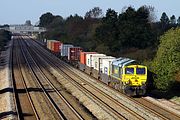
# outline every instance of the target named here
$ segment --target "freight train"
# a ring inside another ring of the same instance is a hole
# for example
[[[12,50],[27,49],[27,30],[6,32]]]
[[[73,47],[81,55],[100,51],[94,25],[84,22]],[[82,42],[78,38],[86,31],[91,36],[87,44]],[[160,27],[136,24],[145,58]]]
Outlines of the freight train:
[[[125,58],[123,57],[117,58],[110,56],[106,56],[105,54],[101,54],[96,52],[83,52],[82,48],[80,47],[75,47],[72,45],[68,44],[64,44],[60,42],[53,40],[48,40],[47,43],[47,48],[55,54],[59,56],[64,60],[69,63],[72,64],[82,71],[105,83],[106,84],[116,89],[121,91],[130,96],[134,96],[139,95],[141,96],[146,94],[147,84],[147,67],[138,63],[137,61],[129,58]]]

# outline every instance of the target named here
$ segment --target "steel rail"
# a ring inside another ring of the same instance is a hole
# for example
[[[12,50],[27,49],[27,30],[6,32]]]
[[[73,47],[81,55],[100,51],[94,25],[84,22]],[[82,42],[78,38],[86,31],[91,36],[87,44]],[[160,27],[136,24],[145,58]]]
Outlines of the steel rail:
[[[34,55],[32,55],[34,54],[29,51],[31,50],[27,48],[29,52],[28,54],[31,54],[31,56],[35,65],[37,66],[37,71],[44,77],[44,81],[45,79],[49,84],[56,92],[59,96],[64,102],[73,112],[80,120],[83,120],[82,116],[80,115],[79,114],[72,106],[63,96],[53,84],[46,76],[41,69],[40,65],[38,65],[36,60],[34,59],[36,59]]]

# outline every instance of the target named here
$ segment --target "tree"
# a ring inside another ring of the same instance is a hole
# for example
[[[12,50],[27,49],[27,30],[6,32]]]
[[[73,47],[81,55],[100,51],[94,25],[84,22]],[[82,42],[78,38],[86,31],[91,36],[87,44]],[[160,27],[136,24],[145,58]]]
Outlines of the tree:
[[[64,20],[62,16],[54,16],[54,18],[52,22],[46,27],[50,28],[54,28],[60,26],[58,27],[62,27],[62,26],[64,22]]]
[[[175,23],[176,25],[176,19],[175,15],[172,15],[170,18],[170,23],[174,25]]]
[[[0,30],[0,51],[5,49],[4,48],[4,47],[6,44],[11,38],[11,33],[8,31],[4,30]]]
[[[88,18],[97,18],[95,19],[101,18],[103,13],[102,14],[102,9],[101,9],[98,7],[94,7],[94,8],[87,12],[86,12],[85,16],[86,20]]]
[[[180,72],[180,36],[180,28],[175,28],[177,29],[171,29],[162,36],[161,37],[160,44],[158,49],[157,54],[153,62],[152,68],[157,75],[157,77],[155,80],[155,84],[158,89],[165,90],[171,89],[171,87],[175,81],[175,77],[178,72]]]
[[[0,28],[8,28],[10,26],[7,24],[3,24],[5,25],[0,25]]]
[[[40,17],[40,21],[39,26],[42,27],[47,27],[51,22],[52,24],[53,19],[54,21],[55,16],[53,15],[51,14],[53,13],[48,12],[44,14]]]
[[[168,28],[169,22],[170,22],[168,17],[165,12],[163,12],[161,18],[160,19],[162,27],[163,32],[164,31]]]
[[[30,20],[27,20],[25,23],[25,25],[30,26],[32,25]]]
[[[143,6],[146,7],[148,9],[149,13],[148,19],[150,23],[152,23],[156,22],[157,16],[155,14],[156,10],[155,12],[155,7],[151,6]]]
[[[134,24],[136,24],[136,20],[133,18],[136,18],[136,12],[134,8],[130,7],[128,7],[125,12],[121,13],[118,18],[118,42],[117,42],[119,47],[128,47],[132,46],[132,42],[134,41],[134,36],[136,31],[135,30],[136,25]]]
[[[70,43],[76,45],[78,45],[85,48],[85,50],[94,50],[95,48],[95,42],[96,42],[93,37],[94,37],[95,30],[100,23],[101,18],[82,19],[84,18],[76,14],[75,15],[71,15],[65,19],[62,18],[64,17],[59,16],[55,16],[50,13],[46,13],[40,16],[41,23],[39,23],[47,28],[47,31],[40,36],[42,36],[47,39],[54,39],[59,40],[64,43]]]
[[[110,9],[108,9],[106,13],[106,16],[102,19],[105,24],[117,25],[116,24],[116,23],[118,19],[117,11],[116,13],[114,10]]]
[[[148,22],[149,18],[149,13],[150,15],[149,10],[146,6],[143,6],[141,7],[137,10],[136,15],[138,17],[138,21],[144,23],[148,23],[149,21]]]
[[[122,49],[129,48],[133,47],[143,49],[149,46],[153,46],[155,42],[154,42],[156,39],[155,35],[151,27],[151,25],[149,21],[149,14],[150,14],[149,10],[150,9],[145,6],[141,6],[137,11],[133,8],[132,7],[128,7],[123,13],[119,14],[119,16],[116,14],[118,13],[111,9],[107,9],[106,16],[102,18],[102,25],[99,26],[96,30],[95,36],[97,41],[97,45],[101,45],[101,47],[98,47],[98,51],[101,48],[109,48],[109,50],[113,53],[118,51],[122,51]]]
[[[128,7],[126,11],[123,13],[119,15],[118,26],[119,26],[118,28],[119,32],[118,37],[119,35],[118,40],[119,46],[128,47],[134,47],[142,49],[147,47],[151,45],[153,45],[155,39],[154,34],[148,19],[149,17],[149,11],[145,6],[141,6],[137,11],[133,8],[132,7]]]
[[[179,27],[180,25],[180,15],[177,20],[177,23]]]
[[[118,27],[117,25],[118,17],[117,12],[113,11],[115,10],[109,9],[108,9],[106,13],[106,16],[102,18],[102,25],[99,26],[96,30],[95,37],[97,41],[97,43],[98,45],[104,43],[102,46],[103,46],[104,49],[107,45],[113,52],[115,49],[114,45],[116,45],[115,43],[117,40]]]
[[[165,25],[169,24],[169,19],[165,12],[163,12],[161,18],[160,19],[161,23],[165,24]]]
[[[46,38],[53,39],[60,39],[61,37],[64,33],[64,19],[60,16],[54,16],[54,18],[52,22],[45,28],[47,28],[46,37]]]
[[[84,31],[82,26],[83,24],[83,18],[80,16],[76,14],[73,16],[71,15],[66,19],[65,24],[65,30],[67,34],[70,38],[72,38],[76,36],[77,36]]]

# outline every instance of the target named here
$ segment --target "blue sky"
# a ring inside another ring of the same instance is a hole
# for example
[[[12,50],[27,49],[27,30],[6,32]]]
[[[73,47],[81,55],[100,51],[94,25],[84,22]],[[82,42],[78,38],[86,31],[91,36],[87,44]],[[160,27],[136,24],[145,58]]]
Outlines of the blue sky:
[[[44,13],[49,12],[53,13],[55,15],[60,15],[65,18],[72,14],[73,15],[76,13],[81,16],[84,16],[86,12],[93,8],[94,7],[99,7],[103,10],[104,14],[108,8],[112,8],[113,9],[117,12],[121,12],[123,7],[128,6],[132,6],[136,8],[136,9],[143,5],[149,5],[154,6],[156,11],[155,13],[158,19],[159,19],[162,13],[162,12],[166,12],[169,17],[173,15],[173,13],[176,17],[180,17],[180,0],[128,0],[1,0],[0,3],[1,7],[0,8],[0,24],[22,24],[27,20],[31,20],[33,24],[38,21],[40,16]]]

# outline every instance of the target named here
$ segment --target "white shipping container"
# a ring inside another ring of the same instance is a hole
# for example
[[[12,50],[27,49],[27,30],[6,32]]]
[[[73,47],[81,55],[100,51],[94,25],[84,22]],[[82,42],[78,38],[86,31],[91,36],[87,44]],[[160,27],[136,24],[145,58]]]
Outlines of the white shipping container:
[[[113,61],[117,58],[113,58],[109,59],[102,59],[102,73],[107,74],[105,75],[110,75],[111,73],[112,61]]]
[[[93,61],[92,65],[93,63],[93,68],[101,72],[102,70],[102,60],[105,59],[114,59],[112,58],[116,59],[114,57],[110,56],[96,56],[94,58],[93,56]]]
[[[87,54],[86,57],[86,63],[88,67],[93,67],[92,62],[93,64],[93,59],[92,58],[96,56],[107,56],[104,54],[100,54],[96,53],[98,54]]]
[[[92,56],[92,67],[97,70],[99,70],[99,59],[102,58],[107,57],[109,56]]]
[[[61,56],[68,56],[68,48],[75,47],[73,45],[69,44],[61,44]]]

